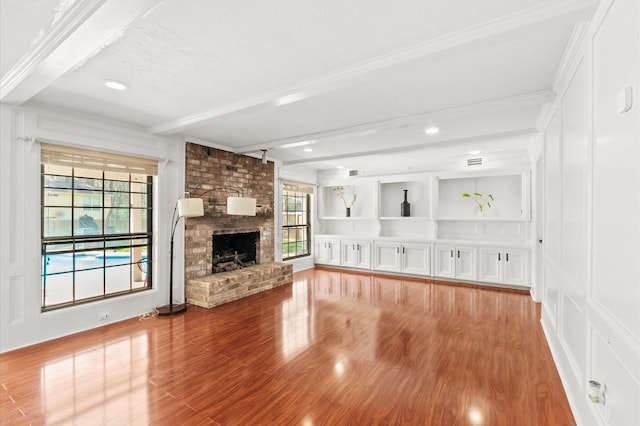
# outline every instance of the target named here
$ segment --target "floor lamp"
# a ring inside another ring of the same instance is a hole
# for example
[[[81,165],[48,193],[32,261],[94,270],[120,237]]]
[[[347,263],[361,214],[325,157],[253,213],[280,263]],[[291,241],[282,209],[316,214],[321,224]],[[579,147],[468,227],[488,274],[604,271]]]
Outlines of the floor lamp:
[[[169,304],[158,308],[158,316],[168,316],[178,314],[184,312],[187,308],[186,303],[174,304],[173,299],[173,274],[174,252],[174,237],[177,226],[181,218],[185,217],[198,217],[204,215],[203,202],[202,198],[190,198],[189,193],[183,193],[178,199],[174,208],[172,219],[172,224],[170,246],[170,266],[169,289]]]
[[[185,312],[187,308],[186,303],[178,304],[173,304],[173,269],[174,237],[176,229],[180,219],[184,217],[197,217],[204,216],[203,202],[202,198],[191,198],[189,193],[185,191],[178,199],[174,208],[172,219],[172,223],[170,249],[170,268],[169,291],[169,304],[158,308],[158,316],[169,316]],[[227,197],[227,214],[231,215],[256,216],[256,198],[242,197],[242,192],[238,188],[220,187],[224,189],[232,189],[240,194],[238,197]],[[214,190],[209,190],[202,194],[203,195]]]

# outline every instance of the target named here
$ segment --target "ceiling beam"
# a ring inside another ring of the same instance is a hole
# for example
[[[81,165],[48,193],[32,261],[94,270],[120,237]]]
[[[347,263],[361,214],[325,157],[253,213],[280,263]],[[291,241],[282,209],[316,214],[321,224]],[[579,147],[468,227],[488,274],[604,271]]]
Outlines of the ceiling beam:
[[[161,2],[161,0],[77,0],[52,24],[44,35],[0,80],[0,101],[12,104],[19,105],[32,98],[67,73],[80,66],[87,60],[121,36],[128,26]]]
[[[178,133],[218,117],[254,111],[264,108],[271,108],[303,100],[347,86],[361,79],[364,75],[423,57],[448,51],[454,48],[484,41],[491,42],[494,36],[514,31],[522,30],[549,20],[569,16],[576,20],[585,19],[599,5],[599,0],[556,0],[546,2],[523,10],[513,14],[496,19],[456,32],[421,43],[414,46],[354,64],[290,86],[273,91],[259,94],[254,97],[227,104],[150,127],[147,132],[156,135],[165,135]]]
[[[553,102],[556,96],[551,90],[543,90],[534,92],[455,107],[409,116],[337,129],[292,137],[233,149],[234,153],[243,154],[263,149],[277,149],[285,145],[310,140],[319,140],[338,136],[355,135],[377,130],[403,127],[409,125],[416,125],[437,118],[481,111],[494,108],[506,108],[529,104],[541,106]]]
[[[529,128],[512,131],[504,132],[454,139],[442,140],[426,144],[406,146],[396,146],[388,148],[355,152],[346,154],[295,160],[283,161],[281,165],[299,165],[304,164],[319,163],[327,161],[340,160],[350,158],[361,158],[367,156],[400,153],[418,152],[423,151],[442,148],[450,148],[468,145],[476,145],[482,142],[502,142],[509,139],[513,139],[528,138],[539,135],[539,131],[534,128]]]

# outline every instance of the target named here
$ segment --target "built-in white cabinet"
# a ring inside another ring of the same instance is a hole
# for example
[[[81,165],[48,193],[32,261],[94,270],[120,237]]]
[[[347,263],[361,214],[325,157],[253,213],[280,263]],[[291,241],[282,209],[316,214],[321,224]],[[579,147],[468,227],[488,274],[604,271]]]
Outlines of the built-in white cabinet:
[[[431,275],[431,244],[376,241],[374,244],[374,270],[421,275]]]
[[[480,248],[478,251],[478,281],[527,286],[529,285],[529,251],[522,249],[481,248]]]
[[[365,269],[371,269],[371,240],[341,240],[341,266]]]
[[[471,172],[427,173],[412,173],[383,176],[353,176],[338,178],[332,175],[318,185],[317,231],[322,234],[316,241],[316,263],[326,265],[456,279],[460,280],[526,286],[530,284],[529,246],[532,240],[531,205],[531,177],[530,170],[515,169],[502,171],[482,170]],[[401,206],[405,198],[411,207],[408,214],[403,213]],[[346,209],[350,205],[348,216]]]
[[[453,278],[463,280],[476,280],[477,276],[476,255],[477,249],[473,247],[446,245],[439,245],[435,244],[435,263],[433,273],[434,276],[448,278]]]
[[[339,238],[325,237],[315,237],[315,263],[319,264],[339,266],[341,263],[341,242]]]

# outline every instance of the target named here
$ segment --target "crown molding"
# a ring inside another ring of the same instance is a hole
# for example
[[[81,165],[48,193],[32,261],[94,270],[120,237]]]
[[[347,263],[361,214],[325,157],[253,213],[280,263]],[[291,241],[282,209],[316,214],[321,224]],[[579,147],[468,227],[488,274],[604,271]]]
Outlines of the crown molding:
[[[597,6],[599,0],[557,0],[543,3],[503,17],[470,27],[464,30],[448,34],[407,48],[374,58],[306,80],[297,84],[236,102],[224,105],[174,120],[159,124],[148,129],[149,133],[159,135],[176,133],[214,118],[231,114],[254,111],[264,107],[274,107],[302,100],[331,91],[349,84],[353,80],[360,79],[367,74],[426,56],[447,51],[457,47],[479,42],[507,32],[519,30],[552,19],[572,14],[587,15]]]
[[[77,0],[63,12],[60,18],[54,21],[42,38],[18,61],[0,81],[0,101],[17,105],[22,104],[43,90],[65,74],[71,71],[119,37],[128,26],[138,18],[147,13],[158,4],[160,0]]]
[[[5,101],[9,94],[23,81],[72,34],[92,15],[108,0],[85,0],[83,1],[77,1],[67,8],[58,20],[54,21],[42,38],[4,75],[0,81],[0,100]],[[20,104],[28,99],[18,100],[16,96],[13,96],[14,102]]]
[[[576,24],[564,53],[560,64],[552,82],[551,88],[556,93],[562,95],[566,89],[577,66],[583,56],[583,43],[587,34],[589,26],[587,22],[583,21]]]

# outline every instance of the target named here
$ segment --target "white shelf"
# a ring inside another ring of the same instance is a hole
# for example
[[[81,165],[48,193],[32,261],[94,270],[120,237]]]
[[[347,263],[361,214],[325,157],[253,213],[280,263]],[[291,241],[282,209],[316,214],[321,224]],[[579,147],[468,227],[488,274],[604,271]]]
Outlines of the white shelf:
[[[459,221],[474,222],[472,221],[481,222],[527,222],[530,220],[520,217],[503,218],[499,217],[475,217],[477,218],[469,217],[462,218],[456,217],[443,217],[435,219],[438,221]]]
[[[319,220],[346,220],[344,221],[352,220],[350,221],[357,220],[374,220],[374,218],[372,217],[362,217],[352,216],[348,217],[344,216],[324,216],[319,218]]]
[[[415,220],[429,220],[432,218],[425,216],[409,216],[405,217],[399,216],[385,216],[378,219],[383,220],[408,220],[406,221]]]

